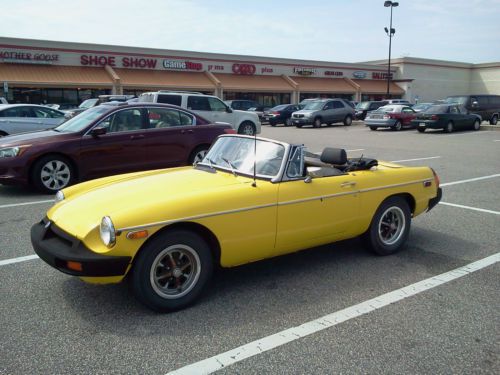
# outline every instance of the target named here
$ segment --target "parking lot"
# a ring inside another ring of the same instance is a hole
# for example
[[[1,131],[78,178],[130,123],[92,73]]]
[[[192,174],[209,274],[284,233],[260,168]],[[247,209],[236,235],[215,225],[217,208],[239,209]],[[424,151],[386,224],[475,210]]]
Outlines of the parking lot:
[[[0,186],[0,374],[134,374],[201,373],[217,370],[222,374],[438,373],[500,374],[500,300],[498,291],[500,287],[500,131],[486,130],[453,133],[379,130],[373,132],[357,121],[350,127],[336,126],[319,129],[263,126],[261,136],[307,145],[311,152],[320,152],[325,146],[344,147],[350,157],[364,156],[401,163],[408,166],[429,165],[438,172],[443,190],[443,201],[430,212],[413,219],[408,245],[402,252],[386,257],[373,256],[355,239],[217,272],[210,291],[195,305],[183,311],[167,314],[153,313],[134,300],[125,285],[101,286],[90,285],[56,271],[34,256],[29,237],[30,226],[42,218],[51,205],[52,197],[17,187]]]

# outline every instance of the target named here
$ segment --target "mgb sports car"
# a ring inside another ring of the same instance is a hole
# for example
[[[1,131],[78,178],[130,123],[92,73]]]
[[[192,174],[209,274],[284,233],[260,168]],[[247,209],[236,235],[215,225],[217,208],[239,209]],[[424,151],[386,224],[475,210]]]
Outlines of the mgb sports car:
[[[377,254],[388,255],[401,249],[408,237],[412,218],[433,208],[441,198],[438,175],[429,167],[408,167],[367,158],[348,158],[344,149],[326,147],[320,155],[309,154],[303,146],[267,139],[241,135],[221,135],[203,159],[194,166],[132,173],[96,179],[66,188],[56,193],[56,202],[43,219],[32,227],[31,240],[36,253],[46,262],[60,271],[93,283],[116,283],[127,279],[136,298],[153,310],[164,312],[183,308],[195,301],[207,287],[215,266],[232,267],[362,235],[369,248]]]

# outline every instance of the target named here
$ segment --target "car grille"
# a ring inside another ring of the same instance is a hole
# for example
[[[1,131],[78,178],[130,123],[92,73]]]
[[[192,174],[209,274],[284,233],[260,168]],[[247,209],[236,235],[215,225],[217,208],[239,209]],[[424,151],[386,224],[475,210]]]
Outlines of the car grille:
[[[302,114],[294,114],[293,117],[296,118],[302,118],[305,116]]]

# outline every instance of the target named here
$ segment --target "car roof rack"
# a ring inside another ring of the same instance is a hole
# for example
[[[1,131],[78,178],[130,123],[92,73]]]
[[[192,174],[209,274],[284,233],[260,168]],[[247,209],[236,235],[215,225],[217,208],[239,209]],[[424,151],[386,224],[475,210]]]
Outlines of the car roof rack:
[[[173,93],[190,94],[195,94],[204,95],[204,94],[200,92],[188,91],[181,91],[163,90],[159,90],[158,93]]]

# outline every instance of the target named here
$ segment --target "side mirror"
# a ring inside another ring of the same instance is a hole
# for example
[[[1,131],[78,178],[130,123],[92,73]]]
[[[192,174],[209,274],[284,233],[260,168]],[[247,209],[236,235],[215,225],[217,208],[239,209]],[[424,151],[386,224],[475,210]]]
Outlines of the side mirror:
[[[304,183],[311,183],[312,181],[312,177],[311,175],[307,175],[304,180]]]
[[[107,129],[103,127],[96,127],[90,131],[90,133],[93,137],[97,137],[103,135],[107,133]]]
[[[230,107],[226,107],[226,112],[228,113],[232,113],[233,111]]]
[[[479,104],[477,101],[473,101],[472,104],[472,108],[474,108],[478,107],[478,103]]]

